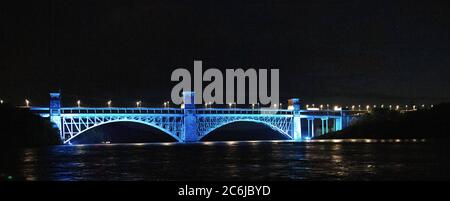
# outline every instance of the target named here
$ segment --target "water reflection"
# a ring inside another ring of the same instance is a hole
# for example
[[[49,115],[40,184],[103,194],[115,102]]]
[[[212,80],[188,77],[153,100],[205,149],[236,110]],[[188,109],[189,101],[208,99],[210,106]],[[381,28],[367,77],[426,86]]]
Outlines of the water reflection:
[[[228,142],[205,142],[189,144],[171,143],[139,144],[119,144],[60,146],[38,149],[26,149],[16,156],[8,158],[9,164],[3,164],[0,170],[3,175],[12,175],[15,179],[32,180],[183,180],[397,180],[450,179],[448,155],[450,152],[445,143],[422,142],[422,139],[400,140],[396,139],[376,140],[361,139],[363,140],[314,140],[304,143],[273,141]]]

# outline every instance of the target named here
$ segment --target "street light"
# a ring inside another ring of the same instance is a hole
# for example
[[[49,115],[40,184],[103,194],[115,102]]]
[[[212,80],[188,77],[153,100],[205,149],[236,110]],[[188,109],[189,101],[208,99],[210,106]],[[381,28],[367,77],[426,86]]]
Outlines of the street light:
[[[232,103],[229,103],[229,107],[231,110],[232,106]]]
[[[369,112],[370,107],[368,104],[366,107],[367,112],[368,110]]]
[[[252,109],[255,109],[255,105],[256,104],[252,103]]]
[[[400,106],[398,105],[396,105],[396,110],[399,110]]]
[[[141,101],[137,101],[136,104],[137,107],[140,107],[141,105]]]
[[[30,103],[31,102],[27,99],[25,99],[25,103],[26,107],[29,107]]]
[[[112,103],[112,101],[110,99],[107,103],[108,107],[111,107]]]
[[[322,110],[323,109],[323,105],[320,105],[320,109]]]
[[[80,107],[81,107],[81,101],[79,100],[77,100],[77,106]]]
[[[282,109],[282,103],[278,104],[280,105],[280,109]]]
[[[0,100],[0,104],[3,104],[5,102],[2,100]]]
[[[355,105],[352,105],[351,109],[354,110],[355,109]]]

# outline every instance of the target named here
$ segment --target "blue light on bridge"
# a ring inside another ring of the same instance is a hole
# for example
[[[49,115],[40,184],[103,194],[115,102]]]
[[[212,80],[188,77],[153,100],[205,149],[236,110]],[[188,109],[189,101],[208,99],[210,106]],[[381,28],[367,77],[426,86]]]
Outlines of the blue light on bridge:
[[[314,135],[314,124],[310,125],[310,119],[327,119],[326,124],[320,125],[326,132],[332,130],[328,128],[328,119],[334,120],[335,130],[339,130],[345,127],[348,123],[351,116],[345,115],[342,110],[328,110],[324,111],[300,110],[300,106],[299,99],[290,99],[288,103],[288,109],[244,109],[229,107],[231,108],[196,108],[194,104],[184,105],[184,108],[170,108],[168,104],[164,104],[164,108],[149,108],[141,107],[141,101],[136,102],[136,108],[111,108],[111,101],[108,102],[108,107],[102,108],[60,107],[60,93],[51,93],[51,98],[50,107],[47,109],[48,113],[42,113],[43,108],[31,108],[31,110],[37,112],[44,117],[50,117],[50,121],[60,130],[60,136],[65,144],[70,144],[71,140],[91,129],[101,125],[118,122],[134,122],[143,124],[154,127],[170,135],[180,142],[198,142],[209,133],[225,125],[235,122],[254,122],[263,124],[295,141],[310,140]],[[190,99],[194,99],[194,94],[185,92],[185,98]],[[301,119],[308,119],[308,124],[302,126]],[[308,132],[302,134],[302,128],[308,127]],[[185,103],[190,102],[186,100]]]

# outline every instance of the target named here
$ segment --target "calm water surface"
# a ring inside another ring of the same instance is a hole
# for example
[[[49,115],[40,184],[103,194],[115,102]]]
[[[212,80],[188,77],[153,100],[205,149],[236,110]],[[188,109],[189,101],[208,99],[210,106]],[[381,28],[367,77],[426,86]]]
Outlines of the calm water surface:
[[[4,179],[10,176],[17,180],[148,180],[154,181],[165,180],[450,180],[450,142],[423,142],[419,140],[415,142],[398,142],[394,140],[390,142],[356,141],[336,141],[292,142],[267,141],[263,142],[209,142],[193,144],[162,143],[150,144],[122,144],[59,146],[2,153],[0,171]]]

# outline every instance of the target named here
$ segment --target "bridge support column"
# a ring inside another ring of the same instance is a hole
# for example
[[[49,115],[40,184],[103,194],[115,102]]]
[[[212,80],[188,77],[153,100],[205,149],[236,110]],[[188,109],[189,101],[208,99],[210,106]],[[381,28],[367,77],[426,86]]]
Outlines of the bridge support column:
[[[339,131],[342,130],[342,117],[338,117],[340,118],[336,118],[335,121],[335,131]]]
[[[307,132],[308,137],[313,138],[314,136],[314,118],[309,118],[307,119],[308,129],[308,134]]]
[[[350,125],[351,121],[351,118],[353,118],[345,113],[344,112],[341,116],[341,131],[344,128],[348,127]]]
[[[301,125],[300,110],[300,106],[299,99],[295,98],[291,99],[289,99],[288,104],[288,108],[292,109],[294,111],[293,114],[293,140],[297,141],[301,141],[302,139]]]
[[[63,132],[62,128],[63,129],[61,121],[61,97],[60,93],[50,93],[50,105],[49,109],[50,121],[52,123],[53,127],[59,130],[60,138],[62,140],[64,140]]]
[[[185,142],[194,142],[198,141],[197,126],[196,110],[195,103],[195,93],[193,92],[183,92],[184,115],[184,122],[183,127],[184,125],[183,133],[181,137],[184,143]]]
[[[323,119],[319,119],[321,120],[320,125],[321,123],[322,129],[321,128],[320,132],[322,135],[325,134],[324,130],[326,130],[322,127],[324,127],[324,124]]]
[[[322,118],[321,121],[322,130],[321,131],[322,135],[325,135],[323,134],[328,133],[328,118]]]

